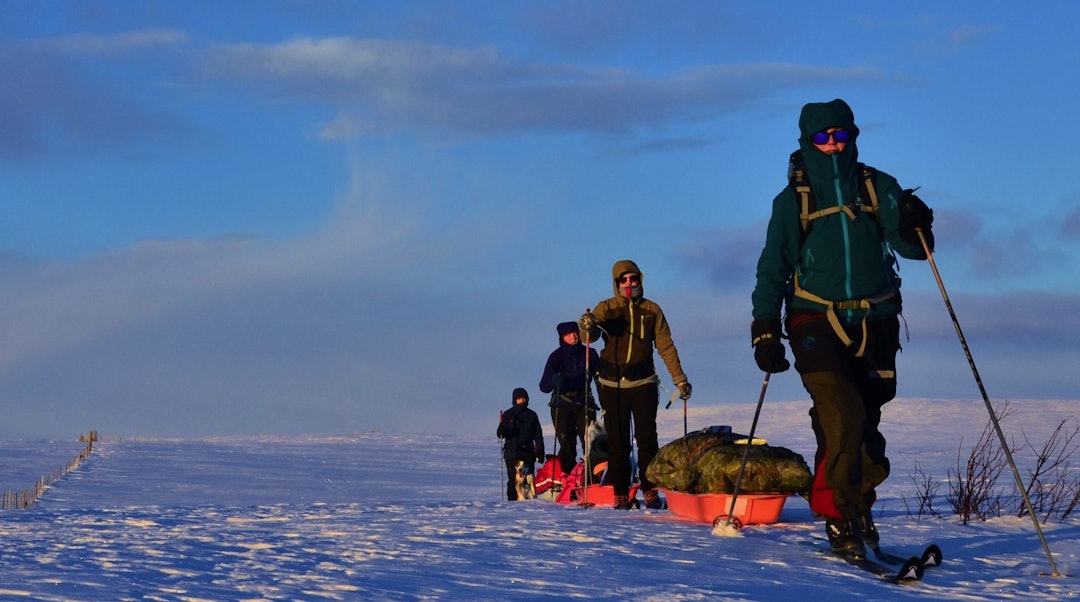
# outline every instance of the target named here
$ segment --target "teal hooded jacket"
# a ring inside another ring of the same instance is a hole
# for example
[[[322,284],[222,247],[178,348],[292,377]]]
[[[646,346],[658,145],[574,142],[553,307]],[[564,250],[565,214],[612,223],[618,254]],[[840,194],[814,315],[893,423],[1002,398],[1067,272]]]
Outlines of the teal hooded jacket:
[[[894,177],[877,170],[873,184],[879,201],[878,217],[856,210],[854,220],[842,211],[814,219],[805,235],[800,220],[800,203],[797,193],[790,184],[774,198],[765,244],[757,264],[756,286],[752,295],[754,320],[779,320],[785,301],[790,303],[789,312],[824,312],[823,304],[799,297],[791,297],[791,280],[796,273],[802,289],[823,299],[837,301],[875,298],[895,287],[896,295],[875,305],[869,310],[843,310],[838,312],[840,319],[849,323],[895,316],[900,312],[899,280],[895,277],[893,251],[906,259],[927,259],[923,248],[899,237],[899,203],[903,190]],[[842,99],[804,105],[799,120],[800,135],[799,142],[816,208],[859,204],[861,172],[858,160],[858,129],[851,109]],[[810,138],[814,133],[833,127],[845,128],[852,136],[842,152],[830,156],[817,149]]]

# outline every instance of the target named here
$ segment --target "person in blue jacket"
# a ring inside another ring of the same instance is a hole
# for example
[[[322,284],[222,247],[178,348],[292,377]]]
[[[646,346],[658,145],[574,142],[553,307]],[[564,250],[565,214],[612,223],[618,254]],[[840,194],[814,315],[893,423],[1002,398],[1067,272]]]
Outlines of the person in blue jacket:
[[[563,473],[570,474],[577,462],[577,441],[581,441],[584,450],[587,425],[596,419],[596,405],[592,391],[592,378],[586,378],[586,350],[589,358],[588,369],[595,375],[600,363],[597,351],[582,344],[578,324],[574,322],[564,322],[557,325],[556,329],[559,336],[559,347],[549,354],[539,385],[541,392],[551,394],[551,416],[555,431],[560,466]]]

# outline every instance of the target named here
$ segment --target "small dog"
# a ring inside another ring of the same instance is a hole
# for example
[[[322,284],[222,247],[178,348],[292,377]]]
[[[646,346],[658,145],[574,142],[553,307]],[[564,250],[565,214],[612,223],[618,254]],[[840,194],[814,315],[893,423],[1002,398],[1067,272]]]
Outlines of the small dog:
[[[520,460],[516,463],[515,485],[518,501],[536,498],[536,492],[533,474],[529,472],[526,463]]]

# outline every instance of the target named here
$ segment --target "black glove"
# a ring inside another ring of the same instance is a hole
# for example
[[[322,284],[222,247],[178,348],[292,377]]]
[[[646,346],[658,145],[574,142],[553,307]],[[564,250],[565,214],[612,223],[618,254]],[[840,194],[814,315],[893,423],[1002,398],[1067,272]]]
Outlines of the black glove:
[[[553,386],[557,389],[561,388],[563,382],[563,378],[561,373],[554,373],[551,378],[551,382]]]
[[[914,193],[914,189],[905,189],[898,205],[899,211],[899,226],[898,233],[903,240],[915,245],[921,244],[916,228],[929,235],[933,220],[933,211],[918,197]]]
[[[544,455],[538,455],[536,458],[537,463],[541,464],[542,466],[546,461],[546,459]]]
[[[692,385],[688,382],[684,382],[676,386],[679,391],[679,395],[680,399],[684,400],[688,400],[691,396],[692,390]]]
[[[785,356],[785,350],[781,338],[781,329],[779,320],[757,320],[752,323],[751,330],[755,361],[762,371],[768,373],[777,373],[785,371],[791,366]]]

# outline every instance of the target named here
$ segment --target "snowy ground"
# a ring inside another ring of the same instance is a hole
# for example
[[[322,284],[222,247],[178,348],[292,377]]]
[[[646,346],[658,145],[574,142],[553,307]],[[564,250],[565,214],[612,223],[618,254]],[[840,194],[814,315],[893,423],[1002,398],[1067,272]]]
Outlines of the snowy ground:
[[[679,520],[666,511],[617,512],[608,508],[586,509],[543,501],[501,502],[503,480],[493,423],[491,438],[366,433],[332,436],[235,438],[101,443],[89,460],[50,489],[33,509],[0,512],[0,600],[486,600],[564,598],[651,600],[779,600],[872,598],[936,600],[1057,600],[1078,598],[1080,584],[1076,577],[1048,577],[1049,564],[1029,519],[1004,518],[963,526],[953,519],[912,521],[903,500],[914,495],[913,464],[941,478],[957,463],[957,450],[975,441],[987,420],[982,401],[898,400],[887,406],[885,425],[894,475],[879,492],[878,524],[887,547],[911,553],[932,540],[944,548],[946,562],[915,585],[889,585],[799,545],[824,533],[800,498],[789,498],[778,525],[748,527],[733,538],[714,535],[709,525]],[[76,442],[0,442],[5,461],[0,487],[20,489],[82,449]],[[756,434],[810,457],[813,452],[804,402],[766,402]],[[1078,401],[1013,402],[1017,412],[1002,423],[1007,432],[1019,435],[1022,426],[1036,440],[1080,408]],[[1080,518],[1044,527],[1060,572],[1080,573]],[[753,404],[695,408],[691,402],[689,429],[726,423],[745,433],[753,416]],[[683,435],[682,407],[661,411],[661,443]]]

